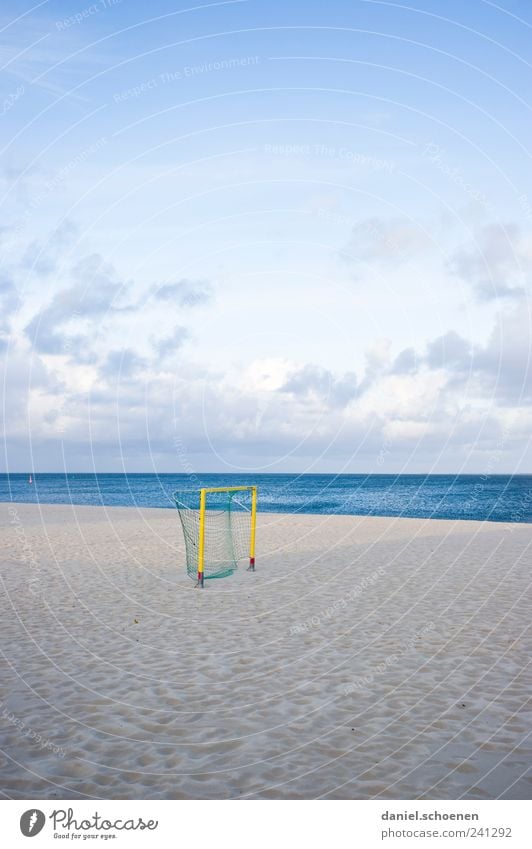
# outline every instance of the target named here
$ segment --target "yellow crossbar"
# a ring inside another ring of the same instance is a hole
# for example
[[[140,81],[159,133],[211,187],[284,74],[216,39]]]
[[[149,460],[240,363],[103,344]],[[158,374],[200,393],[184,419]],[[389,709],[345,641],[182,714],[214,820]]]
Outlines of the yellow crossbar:
[[[236,486],[234,487],[227,487],[207,488],[201,489],[200,492],[210,493],[215,492],[228,492],[232,491],[255,490],[256,492],[257,486]]]

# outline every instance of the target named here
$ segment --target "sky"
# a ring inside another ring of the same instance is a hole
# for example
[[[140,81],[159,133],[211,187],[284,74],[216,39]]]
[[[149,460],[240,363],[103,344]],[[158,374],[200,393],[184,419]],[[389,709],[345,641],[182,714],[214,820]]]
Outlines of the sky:
[[[426,473],[532,473],[531,261],[532,257],[532,5],[524,0],[455,2],[451,0],[290,2],[246,0],[206,3],[123,0],[13,0],[0,13],[0,259],[0,348],[3,406],[1,471]]]

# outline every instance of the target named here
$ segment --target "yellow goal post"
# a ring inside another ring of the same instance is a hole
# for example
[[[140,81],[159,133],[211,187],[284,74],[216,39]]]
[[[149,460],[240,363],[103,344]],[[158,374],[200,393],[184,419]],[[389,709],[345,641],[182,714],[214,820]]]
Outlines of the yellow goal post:
[[[238,560],[249,556],[248,571],[255,571],[255,555],[257,500],[257,485],[249,486],[207,487],[192,491],[174,492],[174,500],[180,516],[185,541],[187,572],[191,578],[197,576],[197,586],[203,587],[205,579],[226,577],[236,570]]]

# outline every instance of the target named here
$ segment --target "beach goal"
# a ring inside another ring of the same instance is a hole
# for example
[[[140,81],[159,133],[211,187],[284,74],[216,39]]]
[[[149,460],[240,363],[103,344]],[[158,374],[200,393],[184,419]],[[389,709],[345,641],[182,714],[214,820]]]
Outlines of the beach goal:
[[[255,550],[257,495],[257,486],[203,488],[199,490],[181,491],[174,493],[173,498],[180,517],[185,543],[187,574],[197,581],[197,586],[203,587],[205,579],[222,578],[232,574],[236,570],[239,560],[249,557],[248,571],[255,571]]]

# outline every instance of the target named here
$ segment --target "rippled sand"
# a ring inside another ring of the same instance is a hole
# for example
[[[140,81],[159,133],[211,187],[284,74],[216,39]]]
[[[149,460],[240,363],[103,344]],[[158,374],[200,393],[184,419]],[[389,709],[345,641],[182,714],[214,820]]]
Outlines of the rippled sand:
[[[529,733],[532,727],[530,651],[532,526],[424,520],[266,514],[259,516],[256,574],[241,572],[197,590],[184,571],[184,555],[177,515],[171,510],[14,505],[0,504],[2,671],[3,692],[0,705],[1,789],[10,798],[477,798],[531,798]]]

